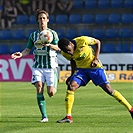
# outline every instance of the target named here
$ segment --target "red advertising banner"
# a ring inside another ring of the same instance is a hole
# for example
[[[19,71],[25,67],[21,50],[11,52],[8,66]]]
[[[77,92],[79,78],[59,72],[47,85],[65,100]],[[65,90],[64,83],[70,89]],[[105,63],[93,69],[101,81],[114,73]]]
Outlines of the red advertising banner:
[[[32,70],[33,60],[33,55],[29,55],[25,57],[18,59],[15,60],[11,58],[11,55],[0,55],[0,81],[31,81]]]

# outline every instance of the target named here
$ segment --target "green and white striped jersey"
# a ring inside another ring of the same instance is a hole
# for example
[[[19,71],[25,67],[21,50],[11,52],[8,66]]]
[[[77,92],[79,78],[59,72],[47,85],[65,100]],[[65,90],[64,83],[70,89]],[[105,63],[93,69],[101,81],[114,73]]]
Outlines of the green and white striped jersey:
[[[32,47],[34,47],[34,51],[33,52],[34,56],[34,60],[33,67],[36,68],[53,68],[58,67],[57,56],[57,51],[54,50],[49,47],[45,46],[41,46],[43,45],[39,46],[35,45],[35,43],[39,38],[40,31],[38,30],[36,31],[35,31],[30,34],[26,48],[32,49]],[[54,45],[58,45],[58,43],[59,39],[57,33],[53,30],[49,28],[46,29],[49,30],[52,32],[53,36],[53,41],[50,43]]]

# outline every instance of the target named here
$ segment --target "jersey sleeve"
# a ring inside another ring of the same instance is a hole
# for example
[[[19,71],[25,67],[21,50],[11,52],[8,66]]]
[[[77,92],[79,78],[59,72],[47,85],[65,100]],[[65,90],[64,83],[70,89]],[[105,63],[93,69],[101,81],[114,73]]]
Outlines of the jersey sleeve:
[[[72,58],[72,56],[71,55],[64,52],[61,52],[61,53],[67,60],[71,60]]]
[[[27,48],[32,49],[32,48],[34,45],[33,38],[32,40],[33,33],[31,33],[28,39],[28,41],[26,47]]]
[[[51,31],[53,35],[53,41],[51,43],[55,45],[57,45],[59,40],[59,38],[57,32],[56,32],[53,30],[51,30]]]

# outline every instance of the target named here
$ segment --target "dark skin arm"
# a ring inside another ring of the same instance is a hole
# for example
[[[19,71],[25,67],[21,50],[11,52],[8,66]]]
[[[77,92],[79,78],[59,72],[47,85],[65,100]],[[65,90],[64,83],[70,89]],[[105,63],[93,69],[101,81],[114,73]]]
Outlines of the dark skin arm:
[[[74,73],[76,69],[76,62],[73,60],[70,61],[71,69],[71,76],[68,77],[66,81],[66,84],[69,85],[69,82],[71,77]]]
[[[76,68],[76,63],[73,59],[70,61],[71,69],[71,74],[72,76],[75,72]]]
[[[101,43],[97,38],[96,42],[95,47],[96,45],[95,57],[91,64],[91,67],[96,67],[99,61],[98,59],[100,51],[100,47]]]

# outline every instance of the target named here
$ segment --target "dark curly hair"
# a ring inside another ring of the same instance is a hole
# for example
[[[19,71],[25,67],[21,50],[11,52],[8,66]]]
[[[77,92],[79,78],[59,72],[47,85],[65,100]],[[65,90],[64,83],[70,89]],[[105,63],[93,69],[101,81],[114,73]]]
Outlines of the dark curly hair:
[[[35,17],[37,22],[38,20],[38,15],[42,13],[44,13],[47,17],[49,20],[49,16],[48,12],[44,11],[46,10],[37,9],[35,13]]]
[[[66,46],[68,46],[70,42],[69,40],[65,38],[61,38],[58,42],[58,47],[64,52],[68,52],[66,50]]]

